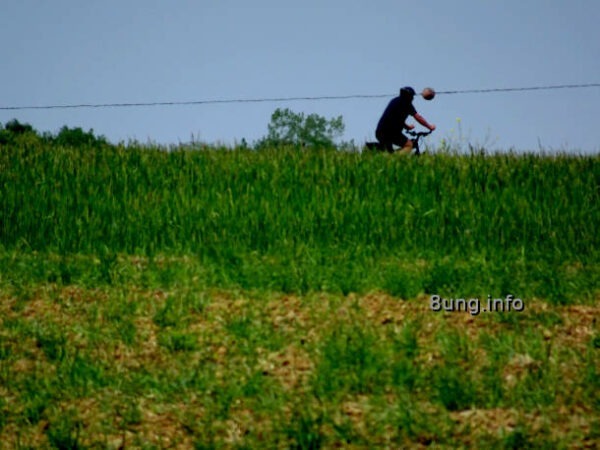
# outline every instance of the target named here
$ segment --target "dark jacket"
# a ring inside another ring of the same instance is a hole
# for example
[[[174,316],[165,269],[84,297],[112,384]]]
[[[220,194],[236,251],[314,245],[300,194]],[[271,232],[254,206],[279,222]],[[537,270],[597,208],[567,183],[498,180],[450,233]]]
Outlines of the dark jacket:
[[[409,115],[414,116],[417,112],[412,103],[414,96],[410,92],[402,89],[399,96],[391,100],[382,115],[378,123],[376,134],[381,135],[394,135],[402,131]]]

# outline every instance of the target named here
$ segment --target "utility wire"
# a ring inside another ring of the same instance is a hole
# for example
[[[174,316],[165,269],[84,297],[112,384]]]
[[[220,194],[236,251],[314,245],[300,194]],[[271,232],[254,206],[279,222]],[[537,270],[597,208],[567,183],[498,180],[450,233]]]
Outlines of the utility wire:
[[[507,92],[529,91],[542,90],[549,90],[566,89],[581,88],[600,87],[600,83],[592,83],[588,84],[581,84],[559,85],[543,86],[527,87],[505,88],[483,89],[460,90],[448,91],[444,91],[436,92],[436,94],[457,94],[480,93]]]
[[[146,102],[132,103],[77,104],[63,105],[19,106],[0,106],[0,110],[39,110],[62,109],[99,108],[136,107],[167,106],[179,106],[238,103],[267,103],[297,101],[345,100],[352,99],[369,99],[390,97],[398,94],[352,94],[354,95],[334,96],[279,97],[271,98],[229,99],[213,99],[193,101]],[[577,84],[527,87],[505,88],[481,89],[457,90],[436,91],[436,95],[445,94],[460,94],[483,93],[512,92],[584,88],[600,87],[600,83],[590,83],[588,84]]]

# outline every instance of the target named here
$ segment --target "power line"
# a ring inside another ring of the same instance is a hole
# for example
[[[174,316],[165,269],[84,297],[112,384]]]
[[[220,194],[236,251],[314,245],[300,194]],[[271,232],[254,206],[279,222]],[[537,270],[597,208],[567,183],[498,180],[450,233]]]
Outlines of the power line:
[[[581,88],[600,87],[600,83],[592,83],[588,84],[579,84],[557,85],[543,86],[527,87],[505,88],[481,89],[460,90],[448,91],[440,91],[436,94],[457,94],[480,93],[507,92],[532,91],[539,90],[547,90],[568,89]]]
[[[49,109],[98,108],[123,107],[169,106],[203,105],[212,104],[243,103],[260,103],[277,102],[296,101],[337,100],[367,98],[376,98],[389,97],[389,94],[363,95],[357,94],[355,95],[336,96],[290,97],[262,98],[246,99],[218,99],[191,101],[148,102],[130,103],[83,104],[61,105],[29,106],[16,106],[0,107],[0,110]]]
[[[146,102],[129,103],[74,104],[60,105],[24,106],[0,106],[0,110],[39,110],[62,109],[101,108],[142,107],[167,106],[181,106],[238,103],[268,103],[298,101],[348,100],[349,99],[367,99],[384,98],[392,96],[397,94],[351,94],[353,95],[333,96],[319,96],[287,97],[236,99],[213,99],[193,101]],[[600,87],[600,83],[591,83],[587,84],[572,84],[544,86],[506,88],[478,89],[437,91],[436,95],[445,94],[460,94],[483,93],[512,92],[584,88]]]

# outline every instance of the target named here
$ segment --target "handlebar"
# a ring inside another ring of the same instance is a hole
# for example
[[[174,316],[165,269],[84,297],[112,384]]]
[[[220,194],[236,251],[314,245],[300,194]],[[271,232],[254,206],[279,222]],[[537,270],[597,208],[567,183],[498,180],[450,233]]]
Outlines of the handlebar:
[[[414,137],[421,137],[426,136],[432,133],[432,130],[416,132],[411,130],[408,130],[407,133],[408,134]]]

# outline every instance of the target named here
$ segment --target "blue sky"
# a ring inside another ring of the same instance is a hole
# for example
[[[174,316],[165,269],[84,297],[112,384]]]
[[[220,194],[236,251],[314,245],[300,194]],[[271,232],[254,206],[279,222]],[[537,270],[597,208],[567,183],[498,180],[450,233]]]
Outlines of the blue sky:
[[[0,111],[0,123],[16,118],[42,131],[57,132],[63,125],[93,129],[113,142],[132,139],[169,144],[194,140],[231,144],[244,138],[250,143],[266,134],[271,113],[278,107],[330,117],[342,115],[347,128],[343,140],[372,141],[377,120],[389,100],[405,84],[420,89],[429,85],[440,91],[453,90],[521,87],[600,82],[600,2],[589,0],[426,1],[374,0],[308,0],[291,2],[280,0],[52,0],[2,0],[0,39],[3,48],[0,69],[0,106],[187,101],[245,98],[390,94],[390,98],[129,108]],[[415,99],[416,109],[438,128],[428,141],[435,144],[442,138],[482,145],[492,149],[600,151],[600,87],[596,88],[478,94],[438,95],[433,102]]]

